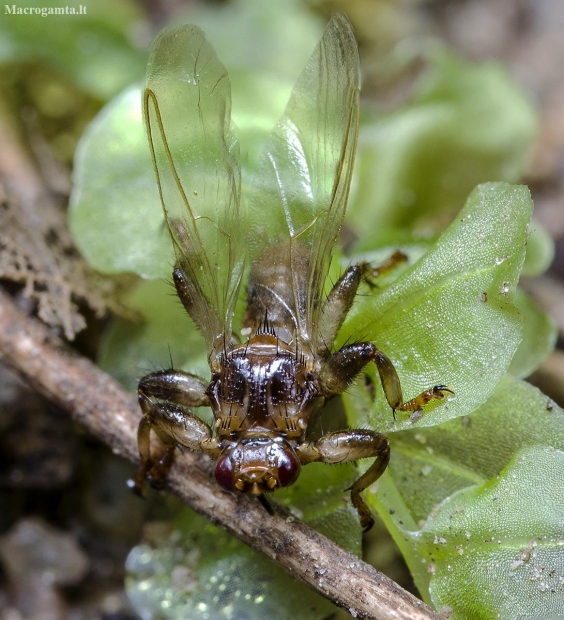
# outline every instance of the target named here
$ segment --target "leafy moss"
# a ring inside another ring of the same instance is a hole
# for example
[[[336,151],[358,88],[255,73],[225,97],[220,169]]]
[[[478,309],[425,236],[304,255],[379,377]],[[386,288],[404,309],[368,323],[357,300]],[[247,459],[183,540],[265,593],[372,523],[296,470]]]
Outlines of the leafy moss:
[[[410,101],[402,107],[388,114],[366,119],[359,138],[357,174],[357,186],[348,209],[348,222],[360,232],[371,228],[373,237],[387,244],[390,234],[400,229],[427,234],[439,231],[446,214],[453,216],[476,184],[492,181],[518,182],[527,164],[537,125],[534,110],[504,69],[496,63],[475,64],[464,61],[442,47],[434,47],[427,53],[428,71],[417,87]]]
[[[516,181],[524,168],[536,121],[529,105],[499,65],[470,65],[441,50],[434,55],[430,74],[404,109],[368,122],[361,139],[349,222],[364,234],[363,249],[383,248],[374,263],[401,246],[410,262],[381,278],[375,292],[359,295],[335,346],[354,339],[372,339],[395,363],[407,399],[435,384],[449,384],[456,393],[446,401],[429,404],[419,421],[400,414],[395,422],[372,368],[367,369],[377,388],[375,401],[359,384],[343,397],[348,424],[387,431],[392,447],[390,470],[367,493],[369,504],[383,518],[404,554],[423,596],[435,605],[453,607],[456,617],[486,618],[495,609],[510,617],[538,601],[542,610],[555,610],[563,602],[556,578],[564,573],[558,565],[555,517],[561,508],[555,489],[563,482],[560,464],[562,412],[531,387],[504,375],[526,376],[554,345],[554,327],[516,287],[529,243],[527,269],[536,274],[546,265],[552,245],[543,231],[531,237],[527,227],[533,210],[528,189],[503,183],[485,183],[473,190],[459,216],[453,216],[475,184],[488,180]],[[77,243],[93,266],[107,273],[131,271],[148,278],[168,277],[173,259],[164,226],[140,115],[139,90],[131,89],[109,104],[85,136],[77,157],[71,222]],[[152,365],[173,365],[206,375],[206,354],[201,337],[162,283],[142,283],[129,301],[146,316],[143,324],[116,323],[106,335],[102,363],[129,386]],[[342,502],[342,491],[356,475],[355,466],[336,468],[316,464],[306,467],[297,483],[276,497],[348,548],[358,551],[359,531],[352,525],[357,516]],[[247,191],[260,139],[287,85],[286,78],[270,78],[276,101],[263,116],[247,107],[258,84],[242,75],[239,119],[242,146],[250,153],[244,160],[243,194]],[[536,579],[541,564],[555,570],[548,579]],[[331,278],[337,278],[339,263],[334,260]],[[441,222],[453,220],[440,236]],[[503,503],[503,519],[495,509]]]
[[[501,617],[508,618],[526,609],[552,610],[533,617],[547,617],[563,607],[564,589],[553,586],[552,577],[563,575],[564,556],[554,554],[562,539],[561,507],[562,466],[564,443],[564,412],[537,389],[506,376],[486,402],[469,416],[432,427],[404,431],[390,435],[392,458],[389,470],[370,494],[370,502],[383,518],[403,552],[423,596],[438,607],[449,604],[456,612],[455,617],[489,618],[493,608],[504,610]],[[526,570],[515,573],[520,555],[533,543],[537,560]],[[530,579],[529,569],[544,562],[552,568],[536,579]],[[544,595],[541,584],[549,584]]]

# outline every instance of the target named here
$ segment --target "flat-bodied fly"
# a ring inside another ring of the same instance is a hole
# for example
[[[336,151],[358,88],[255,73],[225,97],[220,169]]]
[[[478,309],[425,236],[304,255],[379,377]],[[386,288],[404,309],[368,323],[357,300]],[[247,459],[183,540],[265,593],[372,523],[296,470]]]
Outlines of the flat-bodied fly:
[[[449,390],[440,384],[405,402],[393,363],[371,342],[357,342],[332,351],[332,345],[362,281],[374,278],[380,271],[363,262],[349,267],[327,295],[323,295],[332,253],[344,216],[354,160],[359,122],[359,62],[356,41],[348,19],[338,14],[331,21],[293,89],[288,105],[272,132],[259,159],[249,198],[241,196],[239,144],[231,120],[231,94],[228,74],[200,29],[191,25],[164,30],[152,45],[144,95],[144,113],[164,214],[177,257],[172,277],[181,302],[206,339],[211,381],[174,369],[152,373],[140,380],[138,394],[143,415],[138,432],[141,463],[135,483],[140,490],[146,476],[157,486],[164,480],[177,445],[207,453],[216,460],[215,479],[226,490],[259,496],[295,482],[303,465],[316,461],[334,464],[370,457],[375,461],[351,487],[351,498],[365,530],[373,524],[371,513],[360,494],[384,472],[389,459],[389,445],[385,435],[366,429],[349,429],[328,433],[312,442],[307,431],[328,400],[342,393],[369,362],[376,365],[387,401],[394,411],[417,411],[432,399],[442,399]],[[248,274],[241,341],[232,331],[232,322],[244,274]],[[155,459],[150,448],[151,430],[165,443],[165,452]],[[191,411],[198,407],[211,407],[214,419],[213,429]],[[382,268],[386,269],[404,258],[399,252]]]

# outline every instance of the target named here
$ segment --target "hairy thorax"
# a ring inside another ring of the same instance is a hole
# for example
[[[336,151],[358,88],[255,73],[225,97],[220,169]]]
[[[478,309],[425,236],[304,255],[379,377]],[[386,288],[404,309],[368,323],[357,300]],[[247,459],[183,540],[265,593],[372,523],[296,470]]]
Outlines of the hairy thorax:
[[[208,393],[216,420],[218,437],[233,438],[240,433],[252,430],[274,431],[289,439],[303,439],[311,414],[322,406],[324,400],[320,393],[312,357],[284,342],[272,333],[260,333],[250,338],[246,344],[239,345],[224,355],[208,389]]]

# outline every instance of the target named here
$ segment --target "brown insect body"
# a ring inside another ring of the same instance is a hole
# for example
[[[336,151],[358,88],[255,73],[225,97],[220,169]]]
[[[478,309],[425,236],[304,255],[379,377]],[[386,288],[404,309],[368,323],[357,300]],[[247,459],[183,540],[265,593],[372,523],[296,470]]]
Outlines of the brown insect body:
[[[180,301],[208,341],[211,383],[189,373],[173,369],[150,374],[140,381],[138,392],[143,415],[138,432],[141,463],[135,482],[140,491],[146,476],[157,486],[162,484],[172,462],[176,444],[204,452],[216,459],[215,478],[224,489],[261,495],[295,482],[302,465],[315,461],[338,463],[373,457],[372,465],[351,487],[351,498],[365,530],[373,524],[372,516],[360,494],[384,472],[390,456],[386,436],[367,429],[350,429],[329,433],[311,442],[307,429],[328,400],[343,392],[369,362],[375,362],[391,410],[414,411],[449,391],[445,386],[438,385],[405,402],[393,363],[371,342],[359,342],[330,351],[360,285],[406,259],[399,251],[377,269],[364,262],[348,268],[325,299],[323,292],[332,250],[343,219],[351,177],[358,127],[359,59],[351,26],[345,16],[334,16],[293,91],[285,113],[275,127],[259,162],[248,213],[240,208],[240,170],[237,141],[230,124],[230,92],[228,76],[202,32],[193,25],[164,31],[155,41],[147,75],[144,112],[164,213],[177,255],[173,278]],[[230,328],[246,261],[250,263],[243,331],[247,341],[239,345]],[[214,430],[190,410],[210,405],[214,416]],[[150,446],[151,431],[165,444],[165,452],[155,459]],[[248,225],[247,244],[239,243],[244,216]]]
[[[243,324],[250,335],[248,341],[221,356],[213,373],[213,379],[207,391],[214,411],[216,433],[225,446],[216,468],[216,477],[224,488],[252,493],[258,495],[292,483],[297,477],[302,464],[295,450],[305,439],[310,419],[324,404],[317,377],[319,362],[297,334],[297,320],[291,310],[293,306],[292,268],[286,259],[291,255],[283,248],[276,248],[278,252],[277,261],[270,250],[252,269],[248,287],[248,305]]]

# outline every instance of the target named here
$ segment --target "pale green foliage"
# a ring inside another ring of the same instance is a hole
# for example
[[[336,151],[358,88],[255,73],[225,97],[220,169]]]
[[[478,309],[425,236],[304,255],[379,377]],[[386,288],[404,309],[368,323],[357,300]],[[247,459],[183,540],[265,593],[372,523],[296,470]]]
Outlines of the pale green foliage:
[[[130,88],[107,105],[91,124],[81,139],[75,158],[74,181],[69,214],[71,230],[78,247],[91,266],[103,273],[134,272],[146,278],[163,277],[170,274],[174,260],[173,249],[159,204],[159,197],[146,138],[142,123],[140,89]]]
[[[564,451],[564,412],[536,389],[507,376],[484,404],[469,416],[436,426],[391,434],[392,458],[389,470],[370,493],[371,505],[378,510],[401,548],[423,595],[437,606],[448,605],[456,611],[455,617],[477,619],[496,617],[491,610],[498,610],[502,618],[513,618],[518,611],[541,619],[560,612],[564,604],[564,563],[562,527],[562,484]]]
[[[405,397],[410,398],[434,384],[450,385],[456,394],[448,402],[428,407],[418,424],[428,426],[470,413],[486,399],[506,371],[521,338],[521,317],[512,302],[525,254],[527,227],[533,207],[528,188],[499,184],[486,184],[475,189],[462,211],[441,236],[416,263],[403,271],[391,285],[370,295],[360,296],[345,324],[342,338],[368,338],[392,358],[401,379]],[[384,430],[395,427],[387,407],[382,421],[376,421],[375,414],[382,411],[383,399],[379,398],[368,420]]]
[[[376,387],[375,402],[359,383],[345,396],[346,421],[329,411],[322,428],[327,431],[332,423],[386,430],[393,446],[389,472],[366,494],[395,537],[425,598],[438,607],[451,606],[457,618],[513,617],[523,608],[534,614],[564,607],[561,583],[558,590],[556,578],[564,573],[556,563],[563,556],[552,555],[555,515],[563,513],[554,489],[563,487],[560,453],[545,447],[564,448],[555,438],[563,436],[562,411],[553,406],[549,412],[546,399],[534,389],[503,376],[509,369],[515,376],[526,376],[550,350],[554,342],[554,328],[525,295],[516,289],[529,241],[528,271],[537,274],[546,264],[551,252],[551,241],[541,232],[530,238],[527,227],[533,207],[527,188],[492,182],[475,188],[462,211],[438,238],[413,236],[413,217],[420,230],[438,232],[439,225],[432,215],[459,210],[471,188],[485,180],[515,181],[523,169],[536,122],[529,106],[500,67],[468,65],[443,51],[431,58],[431,74],[403,109],[374,121],[362,134],[355,198],[350,210],[353,222],[364,238],[364,248],[386,248],[376,256],[369,257],[376,264],[400,247],[410,260],[378,281],[378,289],[361,293],[338,339],[337,347],[348,340],[372,339],[397,366],[406,398],[441,382],[452,387],[455,395],[427,407],[419,421],[400,413],[396,422],[386,403],[373,368],[368,369]],[[168,277],[174,258],[159,201],[140,116],[140,92],[133,88],[108,105],[86,134],[77,157],[71,221],[77,243],[93,266],[108,273],[131,271],[145,277]],[[207,348],[169,289],[162,284],[143,283],[129,300],[146,322],[134,325],[120,321],[106,335],[102,360],[105,367],[132,388],[137,378],[156,367],[170,365],[206,375]],[[343,491],[355,477],[355,467],[306,466],[296,485],[276,494],[276,500],[292,506],[298,514],[348,548],[359,552],[357,517],[343,502]],[[234,102],[252,101],[253,114],[234,110],[243,152],[243,196],[255,168],[260,134],[271,129],[274,111],[287,91],[286,75],[277,88],[271,75],[268,90],[276,100],[263,117],[256,97],[244,94],[246,85],[256,90],[254,79],[234,79]],[[136,573],[131,588],[150,582],[150,593],[164,593],[174,609],[179,595],[169,574],[173,553],[168,543],[154,551],[144,549],[146,564],[129,567]],[[236,567],[239,576],[256,560],[217,552],[216,572],[219,565]],[[285,578],[272,584],[268,597],[287,591]],[[535,579],[541,564],[556,570],[549,579]],[[240,577],[241,589],[257,597],[256,585]],[[188,525],[179,525],[185,540],[195,541]],[[297,617],[291,602],[278,617]],[[201,583],[206,579],[204,572],[196,571]],[[340,271],[334,262],[330,278]],[[244,89],[236,94],[236,80]]]
[[[526,617],[549,618],[562,613],[564,601],[564,542],[563,527],[564,499],[561,482],[564,465],[564,452],[544,446],[535,446],[518,452],[500,474],[480,487],[469,488],[448,498],[430,518],[417,537],[412,537],[425,549],[420,549],[433,563],[430,591],[431,600],[438,606],[447,605],[456,610],[455,618],[478,620],[492,618],[516,618],[516,611]],[[464,575],[474,575],[470,584]],[[460,583],[469,585],[461,592]]]
[[[405,229],[422,232],[439,231],[432,217],[445,210],[454,215],[475,185],[489,181],[518,182],[527,163],[536,127],[535,111],[502,67],[494,63],[477,65],[461,60],[441,47],[427,53],[428,70],[406,105],[388,114],[366,118],[359,140],[357,175],[358,190],[353,194],[346,218],[366,238],[364,231],[368,228],[373,229],[372,236],[384,242],[393,230]]]
[[[65,5],[55,0],[26,0],[26,2],[7,3],[6,7],[26,10],[27,14],[7,13],[8,9],[3,6],[3,17],[0,21],[0,62],[36,62],[45,64],[74,82],[81,89],[104,100],[114,96],[134,79],[140,79],[143,74],[146,61],[145,53],[135,48],[131,35],[131,24],[141,19],[142,15],[136,3],[129,0],[123,0],[118,3],[107,0],[98,0],[81,5],[87,9],[85,14],[66,14],[65,8],[78,10],[82,3],[75,2]],[[47,12],[45,16],[40,15],[42,10]],[[58,11],[49,15],[48,11]]]

